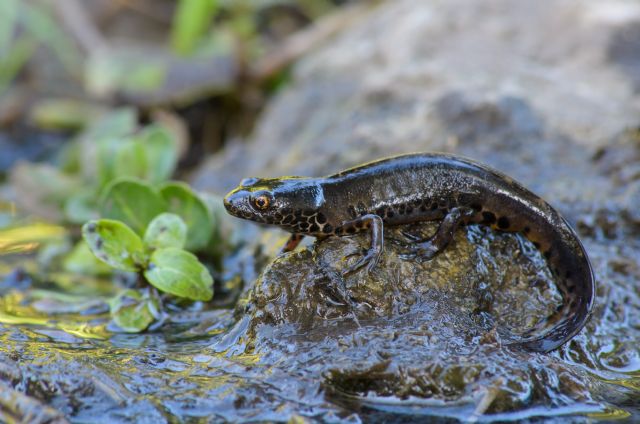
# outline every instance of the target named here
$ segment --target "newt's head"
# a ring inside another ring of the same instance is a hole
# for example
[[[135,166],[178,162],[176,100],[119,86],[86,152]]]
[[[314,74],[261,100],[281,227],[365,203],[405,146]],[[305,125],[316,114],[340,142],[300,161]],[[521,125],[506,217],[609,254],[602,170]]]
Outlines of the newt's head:
[[[314,227],[314,219],[318,216],[320,207],[325,203],[322,189],[316,179],[301,177],[282,177],[272,179],[250,178],[242,180],[239,186],[227,194],[224,200],[225,207],[231,215],[256,222],[277,225],[290,232],[310,234],[318,232],[318,226]]]

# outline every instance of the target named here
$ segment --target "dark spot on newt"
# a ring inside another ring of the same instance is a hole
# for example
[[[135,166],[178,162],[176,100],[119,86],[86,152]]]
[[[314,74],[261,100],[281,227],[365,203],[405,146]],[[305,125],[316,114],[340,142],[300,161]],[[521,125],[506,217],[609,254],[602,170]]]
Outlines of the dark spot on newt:
[[[510,225],[508,217],[502,216],[497,221],[498,228],[503,229],[508,229]]]
[[[356,228],[352,226],[351,226],[347,228],[346,231],[349,234],[355,234],[356,232]]]
[[[317,217],[316,218],[317,223],[323,225],[321,224],[325,224],[327,221],[327,220],[326,216],[322,213],[318,213]]]
[[[327,225],[324,225],[323,229],[322,229],[325,234],[329,234],[333,232],[333,227],[329,224],[325,224]]]
[[[483,219],[483,223],[490,225],[495,223],[496,222],[496,218],[494,213],[487,211],[483,212],[482,213]]]
[[[312,224],[309,228],[309,232],[314,233],[315,233],[321,228],[317,225],[315,224]]]

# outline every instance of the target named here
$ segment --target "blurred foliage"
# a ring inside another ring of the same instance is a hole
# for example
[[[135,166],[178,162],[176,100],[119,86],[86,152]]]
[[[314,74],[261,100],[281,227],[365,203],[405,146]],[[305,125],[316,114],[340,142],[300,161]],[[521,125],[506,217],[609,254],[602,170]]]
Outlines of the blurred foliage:
[[[51,50],[69,73],[76,74],[81,62],[81,58],[73,40],[60,26],[56,21],[49,3],[24,0],[1,0],[0,5],[0,93],[2,93],[34,54],[40,45]]]
[[[151,46],[131,38],[128,43],[116,44],[104,35],[90,14],[95,8],[81,2],[58,3],[46,0],[3,0],[0,4],[0,93],[5,90],[41,47],[55,56],[64,69],[76,80],[83,82],[86,94],[104,99],[123,93],[136,103],[146,101],[136,97],[142,94],[152,94],[155,103],[158,89],[162,92],[162,99],[206,94],[211,86],[226,85],[227,90],[233,90],[237,75],[247,74],[246,70],[232,68],[238,64],[247,64],[265,53],[268,46],[334,8],[334,2],[326,0],[179,0],[174,3],[158,2],[157,10],[173,7],[172,16],[165,32],[165,39],[153,40]],[[210,60],[216,57],[221,58],[220,63],[211,65],[207,75],[191,76],[185,81],[182,74],[191,72],[179,66],[195,67],[198,59]],[[112,5],[110,14],[117,10],[143,11],[151,5],[141,1],[136,6]],[[187,90],[182,84],[195,85]],[[146,36],[141,28],[142,39]]]
[[[163,317],[162,299],[154,290],[190,300],[210,300],[213,294],[213,280],[208,270],[192,252],[197,252],[219,264],[220,240],[214,215],[206,200],[184,183],[169,180],[176,170],[180,147],[175,133],[158,122],[139,127],[136,113],[131,109],[116,109],[92,123],[74,139],[68,142],[55,164],[22,163],[12,174],[13,185],[21,192],[32,194],[22,199],[32,203],[24,205],[35,213],[48,215],[49,219],[72,227],[87,222],[82,228],[83,239],[74,244],[57,244],[50,257],[59,256],[66,271],[86,275],[112,275],[117,278],[118,272],[131,273],[144,293],[127,287],[126,294],[120,293],[110,304],[114,322],[124,331],[141,331]]]
[[[171,35],[171,43],[172,47],[177,53],[185,55],[191,54],[195,51],[198,42],[204,35],[211,24],[211,22],[218,9],[218,2],[215,0],[179,0],[173,23]]]
[[[203,143],[214,143],[214,151],[227,139],[246,132],[272,87],[287,82],[285,69],[291,58],[269,67],[266,75],[256,76],[257,62],[290,36],[336,6],[332,0],[141,0],[136,2],[29,0],[0,0],[0,108],[0,133],[19,147],[36,139],[31,135],[50,132],[66,142],[36,159],[45,159],[40,163],[20,161],[20,151],[8,163],[9,188],[20,211],[13,216],[30,215],[43,219],[62,234],[40,240],[28,238],[29,221],[17,236],[0,210],[4,239],[0,238],[0,253],[36,253],[39,269],[29,269],[26,274],[52,281],[61,289],[77,293],[79,280],[87,285],[109,278],[119,290],[109,303],[114,325],[124,331],[141,331],[162,323],[167,302],[182,307],[196,301],[208,301],[213,295],[212,270],[221,275],[222,256],[229,254],[230,236],[221,229],[221,199],[193,191],[186,183],[171,180],[178,172],[178,163],[189,164],[187,155],[201,159],[203,150],[194,149],[194,127]]]

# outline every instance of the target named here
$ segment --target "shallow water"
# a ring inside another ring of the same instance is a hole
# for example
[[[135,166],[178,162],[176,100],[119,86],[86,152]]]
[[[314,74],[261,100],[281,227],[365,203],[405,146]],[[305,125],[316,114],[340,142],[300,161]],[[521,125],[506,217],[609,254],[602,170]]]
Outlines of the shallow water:
[[[454,248],[419,268],[396,260],[392,243],[378,274],[339,281],[333,273],[343,254],[366,242],[365,238],[332,239],[271,262],[236,310],[195,304],[190,311],[175,312],[160,330],[140,335],[116,334],[107,331],[108,316],[104,301],[116,291],[108,281],[75,278],[61,273],[41,276],[35,256],[41,243],[62,236],[59,227],[26,227],[0,233],[0,241],[12,233],[13,243],[4,243],[0,308],[0,391],[4,400],[0,413],[3,420],[20,417],[36,422],[63,416],[74,422],[278,421],[297,416],[328,421],[406,421],[422,417],[476,421],[511,421],[537,417],[546,420],[640,419],[640,347],[640,295],[637,285],[639,243],[595,234],[584,239],[594,264],[599,283],[596,312],[585,330],[571,342],[549,355],[513,352],[501,347],[500,341],[546,311],[557,295],[540,255],[520,237],[474,226],[458,232]],[[250,277],[254,263],[246,260],[246,252],[228,260],[229,268]],[[461,252],[479,258],[483,261],[459,260]],[[478,289],[478,276],[495,279]],[[344,289],[354,302],[350,307],[343,302]]]

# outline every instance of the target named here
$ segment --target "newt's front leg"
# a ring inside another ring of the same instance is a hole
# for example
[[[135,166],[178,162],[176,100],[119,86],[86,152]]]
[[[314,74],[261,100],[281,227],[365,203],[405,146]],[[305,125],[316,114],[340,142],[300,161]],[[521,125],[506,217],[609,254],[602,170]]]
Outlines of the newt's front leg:
[[[344,223],[336,233],[340,235],[348,235],[353,234],[364,229],[370,229],[371,237],[371,243],[370,247],[363,256],[359,259],[342,274],[347,275],[353,273],[366,266],[368,272],[375,268],[383,251],[384,246],[383,225],[383,221],[380,216],[373,214],[367,214],[350,221]]]
[[[287,241],[281,250],[281,253],[289,252],[294,250],[304,238],[304,235],[300,234],[292,234]]]

